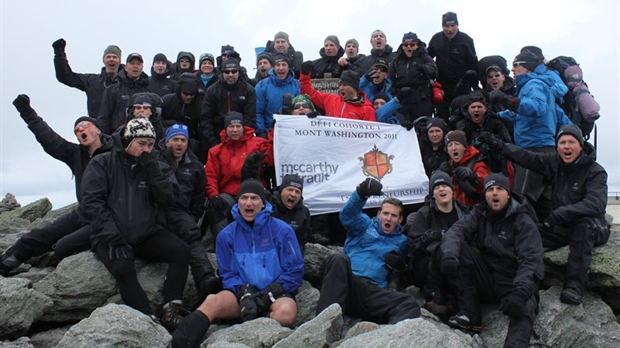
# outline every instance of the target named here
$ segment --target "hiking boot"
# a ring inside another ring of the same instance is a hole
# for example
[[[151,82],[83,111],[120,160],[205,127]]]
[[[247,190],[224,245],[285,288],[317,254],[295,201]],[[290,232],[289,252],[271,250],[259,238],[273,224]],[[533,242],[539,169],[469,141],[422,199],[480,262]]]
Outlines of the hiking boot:
[[[172,333],[172,337],[171,344],[172,348],[190,348],[199,347],[211,324],[211,322],[205,314],[197,310],[187,316],[179,326],[177,330]]]
[[[169,302],[163,306],[163,313],[160,318],[161,325],[165,327],[169,332],[174,332],[185,317],[191,313],[188,310],[182,307],[182,304],[174,302]]]
[[[448,306],[441,304],[436,303],[436,302],[432,300],[425,303],[424,308],[425,308],[434,315],[441,316],[448,314],[450,311],[448,307]]]
[[[582,299],[583,297],[576,289],[570,288],[566,288],[562,290],[560,297],[561,302],[573,305],[578,305],[582,303]]]
[[[9,256],[7,252],[6,252],[1,255],[0,256],[0,275],[3,276],[7,276],[10,272],[11,271],[16,268],[23,263],[14,256],[16,255],[11,255]]]
[[[472,324],[472,320],[466,315],[461,313],[450,317],[448,321],[448,325],[454,328],[470,331],[479,332],[482,330],[482,326],[479,324]]]

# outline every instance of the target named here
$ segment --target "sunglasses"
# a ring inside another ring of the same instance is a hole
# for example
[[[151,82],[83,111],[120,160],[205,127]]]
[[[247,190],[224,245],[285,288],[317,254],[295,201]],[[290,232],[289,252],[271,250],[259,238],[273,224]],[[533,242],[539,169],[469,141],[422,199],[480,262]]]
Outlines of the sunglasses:
[[[310,109],[310,105],[307,103],[298,103],[293,106],[293,109],[297,110],[298,109],[302,108],[306,109]]]
[[[195,96],[196,93],[189,92],[183,91],[181,93],[186,96]]]
[[[182,124],[175,124],[169,127],[172,129],[179,129],[188,130],[188,127],[186,125]]]
[[[74,131],[76,135],[91,128],[94,125],[90,122],[87,122],[85,121],[80,123],[75,127]]]
[[[494,78],[498,78],[502,75],[499,73],[495,73],[497,74],[493,74],[487,75],[488,80],[489,79]]]
[[[239,71],[238,70],[234,70],[235,69],[231,70],[225,70],[221,72],[224,74],[235,74]]]
[[[418,43],[416,42],[411,42],[409,43],[404,43],[402,44],[404,48],[405,47],[414,47],[418,45]]]
[[[133,105],[133,109],[136,110],[146,110],[151,108],[151,106],[149,105]]]
[[[513,68],[516,68],[525,63],[528,63],[525,61],[516,61],[512,63]]]

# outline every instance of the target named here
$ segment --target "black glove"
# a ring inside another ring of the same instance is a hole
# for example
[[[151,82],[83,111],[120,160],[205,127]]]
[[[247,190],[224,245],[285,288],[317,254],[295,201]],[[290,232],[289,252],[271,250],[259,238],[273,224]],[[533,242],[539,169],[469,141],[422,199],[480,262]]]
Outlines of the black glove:
[[[259,179],[259,172],[261,165],[263,161],[267,155],[267,153],[261,154],[260,151],[256,151],[246,157],[241,170],[241,183],[247,179]]]
[[[388,269],[393,272],[402,272],[406,270],[407,266],[405,260],[397,251],[393,250],[385,256],[385,262]]]
[[[424,234],[425,239],[430,242],[435,241],[439,241],[442,239],[443,233],[445,231],[439,230],[428,229]]]
[[[365,77],[367,81],[372,82],[372,81],[378,74],[378,68],[374,67],[373,67],[363,76]]]
[[[313,119],[311,118],[316,118],[319,114],[318,112],[314,111],[311,112],[306,115],[307,117]]]
[[[277,282],[270,283],[265,289],[250,296],[254,301],[257,305],[258,313],[264,313],[268,311],[272,303],[276,302],[276,299],[284,294],[284,290],[281,283]]]
[[[489,100],[490,104],[506,104],[508,99],[508,98],[502,91],[498,90],[494,90],[489,93]]]
[[[109,256],[110,260],[133,259],[134,256],[132,247],[125,243],[123,244],[109,245]]]
[[[137,158],[137,163],[145,169],[149,174],[156,175],[162,174],[159,164],[155,155],[150,152],[145,151],[140,154]]]
[[[287,93],[282,96],[282,102],[283,106],[289,109],[292,109],[293,103],[292,105],[293,95],[289,93]]]
[[[398,100],[401,104],[413,96],[415,92],[412,88],[408,87],[402,87],[404,88],[400,88],[397,94],[397,98]]]
[[[479,179],[476,173],[475,174],[472,170],[465,166],[460,166],[454,169],[454,176],[458,181],[462,182],[466,182],[470,183],[470,184],[475,187],[479,184]]]
[[[452,175],[453,174],[453,170],[451,164],[448,162],[442,162],[439,167],[438,170],[439,170],[448,174],[448,175]]]
[[[474,194],[474,188],[469,182],[465,181],[461,181],[455,177],[456,184],[458,184],[458,185],[463,192],[468,196],[470,196]]]
[[[453,258],[444,258],[441,263],[440,269],[442,274],[448,277],[453,278],[457,276],[458,274],[459,267],[459,263],[457,259]]]
[[[210,200],[209,201],[211,205],[211,207],[217,210],[221,210],[225,208],[226,204],[226,202],[223,198],[218,195],[214,197]]]
[[[504,145],[504,142],[500,139],[494,136],[490,133],[489,132],[485,132],[476,139],[476,141],[480,142],[480,143],[488,145],[489,149],[497,152],[501,151]]]
[[[357,186],[356,190],[361,199],[364,200],[368,199],[369,196],[376,195],[382,195],[383,193],[381,192],[383,185],[378,181],[374,179],[370,178],[366,178],[364,181]]]
[[[243,286],[239,286],[236,295],[240,308],[240,316],[242,321],[246,321],[251,320],[257,317],[258,313],[257,307],[255,301],[251,297],[254,291],[254,287],[249,284]]]
[[[464,78],[471,83],[477,83],[478,81],[478,75],[476,71],[474,70],[467,70],[464,74]]]
[[[214,275],[202,280],[199,285],[198,288],[201,299],[202,301],[208,294],[214,294],[219,293],[222,289],[222,283],[219,277]]]
[[[13,102],[13,104],[16,108],[18,112],[23,113],[32,109],[30,105],[30,100],[28,95],[23,94],[19,94]]]
[[[306,61],[302,63],[301,68],[301,73],[305,75],[308,74],[310,74],[314,67],[314,63],[311,61]]]
[[[514,112],[517,112],[518,107],[520,104],[520,99],[515,97],[508,97],[507,101],[507,105],[508,109]]]
[[[414,122],[410,121],[412,120],[405,119],[400,121],[401,126],[405,128],[409,131],[414,128]]]
[[[53,48],[55,53],[59,53],[64,52],[64,50],[66,46],[66,42],[63,38],[59,38],[61,39],[56,40],[52,45]]]
[[[425,64],[420,64],[422,65],[416,65],[420,71],[422,75],[423,76],[428,78],[430,74],[431,70],[431,68]]]
[[[522,315],[528,296],[519,289],[515,289],[502,300],[500,304],[499,309],[505,315],[518,318]]]
[[[258,137],[260,137],[266,139],[268,138],[268,133],[264,132],[262,132],[255,135]]]

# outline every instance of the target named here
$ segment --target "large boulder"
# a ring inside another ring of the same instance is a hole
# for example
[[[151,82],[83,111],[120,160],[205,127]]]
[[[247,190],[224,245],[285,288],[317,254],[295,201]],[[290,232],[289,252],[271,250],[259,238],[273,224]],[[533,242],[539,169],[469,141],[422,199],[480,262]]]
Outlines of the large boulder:
[[[291,334],[292,330],[282,326],[275,320],[268,318],[261,317],[253,320],[214,331],[210,329],[207,340],[202,343],[201,347],[209,347],[219,341],[221,345],[225,342],[230,343],[242,344],[254,348],[272,347],[279,341]]]
[[[6,278],[0,277],[0,339],[11,339],[19,337],[23,335],[30,329],[31,325],[39,319],[43,314],[47,310],[53,306],[52,300],[43,294],[33,289],[30,280],[19,278]]]
[[[14,341],[1,341],[0,344],[0,348],[35,348],[31,341],[28,337],[20,337],[20,338]]]
[[[327,347],[332,343],[340,339],[340,334],[343,326],[342,309],[338,304],[333,304],[317,315],[313,320],[302,325],[289,336],[277,343],[273,348],[306,347]]]
[[[0,222],[11,219],[16,218],[20,218],[25,219],[31,222],[35,220],[44,216],[51,210],[52,206],[51,202],[46,198],[42,198],[23,207],[14,209],[10,211],[4,212],[0,215]]]

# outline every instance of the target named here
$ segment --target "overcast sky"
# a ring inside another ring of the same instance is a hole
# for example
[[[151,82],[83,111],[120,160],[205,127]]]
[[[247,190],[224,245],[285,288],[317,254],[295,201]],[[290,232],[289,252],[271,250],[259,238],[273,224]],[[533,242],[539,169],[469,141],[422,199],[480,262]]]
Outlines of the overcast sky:
[[[304,59],[316,59],[326,35],[338,35],[342,46],[351,37],[360,42],[360,53],[370,52],[370,34],[375,29],[383,29],[389,44],[396,49],[404,33],[412,31],[427,44],[433,34],[441,30],[441,15],[448,11],[457,12],[460,30],[474,38],[478,57],[500,54],[510,62],[524,45],[540,46],[548,59],[561,55],[572,55],[580,64],[591,91],[601,106],[601,118],[598,123],[598,160],[609,172],[609,192],[620,192],[620,58],[620,7],[616,1],[464,1],[317,0],[311,1],[126,1],[110,0],[103,2],[79,1],[1,1],[0,144],[0,194],[13,193],[22,205],[47,196],[56,208],[75,202],[74,183],[68,166],[46,155],[11,103],[19,93],[29,94],[34,109],[59,133],[71,141],[76,141],[72,131],[75,118],[86,114],[86,98],[83,92],[61,84],[55,79],[52,43],[62,36],[67,42],[66,53],[74,72],[98,73],[102,66],[102,52],[108,44],[115,44],[122,48],[122,63],[131,52],[141,53],[145,59],[145,71],[149,74],[154,54],[164,52],[172,62],[179,51],[192,51],[197,59],[204,51],[219,55],[221,46],[227,44],[235,46],[251,76],[255,73],[255,47],[262,46],[279,31],[288,32],[292,46],[304,53]]]

